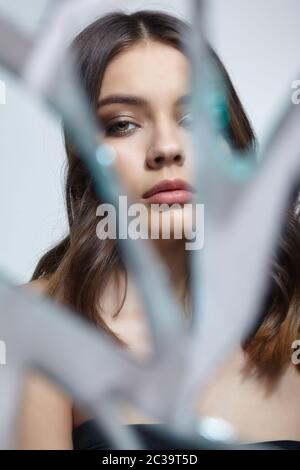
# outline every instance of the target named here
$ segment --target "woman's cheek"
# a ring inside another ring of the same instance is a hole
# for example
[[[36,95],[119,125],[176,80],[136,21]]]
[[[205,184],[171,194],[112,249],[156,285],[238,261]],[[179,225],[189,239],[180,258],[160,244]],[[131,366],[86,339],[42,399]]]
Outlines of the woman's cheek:
[[[142,157],[140,158],[135,154],[131,151],[119,150],[115,147],[117,154],[115,165],[116,170],[119,176],[122,180],[127,190],[134,196],[140,197],[140,186],[142,178],[143,165],[142,161]]]

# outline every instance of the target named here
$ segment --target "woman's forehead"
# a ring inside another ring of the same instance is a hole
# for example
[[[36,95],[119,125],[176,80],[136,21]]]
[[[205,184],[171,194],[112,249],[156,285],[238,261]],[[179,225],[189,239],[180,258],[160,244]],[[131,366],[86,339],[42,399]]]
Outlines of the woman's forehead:
[[[172,46],[157,42],[149,41],[139,43],[120,53],[108,64],[103,77],[100,94],[101,98],[111,94],[132,94],[144,96],[150,99],[162,93],[166,96],[170,97],[186,93],[189,86],[189,64],[187,59],[184,54]]]

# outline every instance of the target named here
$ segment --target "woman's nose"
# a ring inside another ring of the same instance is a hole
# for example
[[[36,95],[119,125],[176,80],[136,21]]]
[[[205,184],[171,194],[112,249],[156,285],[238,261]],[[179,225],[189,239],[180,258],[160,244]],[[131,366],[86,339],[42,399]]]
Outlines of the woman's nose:
[[[148,150],[146,158],[146,164],[149,169],[155,169],[160,168],[164,166],[169,166],[174,164],[179,166],[183,165],[185,159],[184,155],[184,151],[180,142],[178,136],[176,136],[176,131],[172,131],[168,128],[165,127],[165,129],[161,129],[153,135],[153,142],[151,146]]]

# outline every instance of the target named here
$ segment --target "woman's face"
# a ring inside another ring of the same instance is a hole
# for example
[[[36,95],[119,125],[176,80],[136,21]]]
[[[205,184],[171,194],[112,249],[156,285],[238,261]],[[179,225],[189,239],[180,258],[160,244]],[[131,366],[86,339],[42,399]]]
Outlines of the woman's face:
[[[183,204],[190,202],[193,188],[185,186],[193,184],[192,178],[193,172],[191,156],[188,156],[190,146],[191,128],[191,115],[188,98],[190,65],[184,54],[172,47],[158,42],[148,41],[139,43],[116,56],[108,65],[105,72],[98,101],[97,114],[104,129],[104,142],[112,146],[117,153],[116,168],[135,201],[146,205],[148,212],[151,204],[180,204],[176,209],[169,209],[173,224],[174,220],[183,217]],[[159,192],[149,196],[146,193],[159,183],[164,183]]]

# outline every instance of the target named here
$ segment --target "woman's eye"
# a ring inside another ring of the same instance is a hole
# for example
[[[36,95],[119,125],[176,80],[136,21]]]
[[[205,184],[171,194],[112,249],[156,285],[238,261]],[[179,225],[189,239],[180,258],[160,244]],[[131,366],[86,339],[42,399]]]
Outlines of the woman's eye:
[[[190,113],[186,115],[180,120],[180,125],[184,126],[182,127],[190,128],[192,124],[193,121],[192,114]]]
[[[121,121],[115,122],[115,123],[109,126],[107,126],[105,130],[107,135],[123,135],[131,133],[137,126],[133,123],[129,121],[123,120]],[[131,128],[129,127],[132,126]]]

